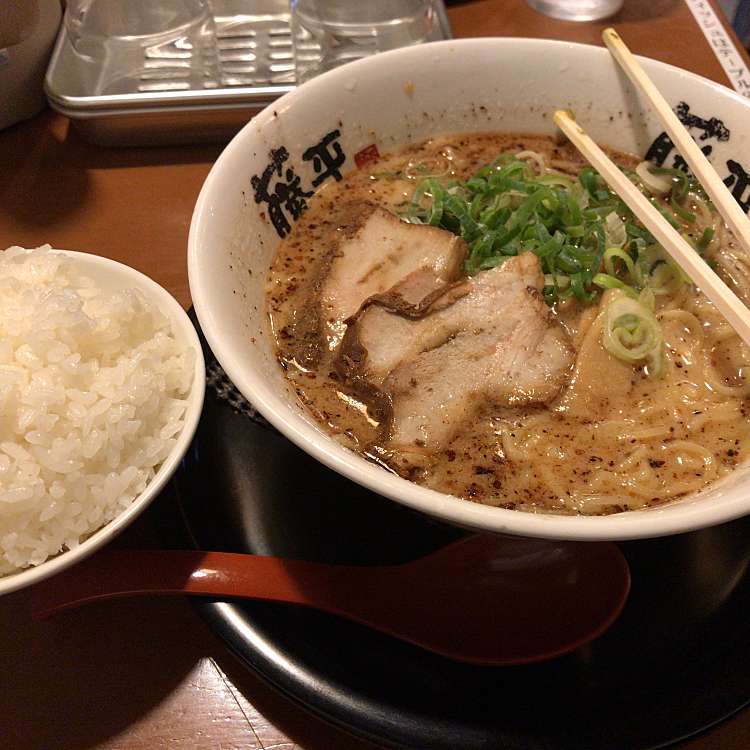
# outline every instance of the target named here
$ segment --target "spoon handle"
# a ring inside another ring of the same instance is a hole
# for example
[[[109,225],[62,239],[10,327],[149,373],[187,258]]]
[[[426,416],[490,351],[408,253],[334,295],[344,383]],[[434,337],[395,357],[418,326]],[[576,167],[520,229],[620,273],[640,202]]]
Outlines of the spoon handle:
[[[172,594],[251,598],[301,604],[339,614],[350,614],[346,603],[354,603],[363,593],[379,585],[386,568],[352,567],[235,553],[188,550],[104,550],[92,558],[38,584],[34,589],[34,616],[41,619],[93,601],[146,594]]]

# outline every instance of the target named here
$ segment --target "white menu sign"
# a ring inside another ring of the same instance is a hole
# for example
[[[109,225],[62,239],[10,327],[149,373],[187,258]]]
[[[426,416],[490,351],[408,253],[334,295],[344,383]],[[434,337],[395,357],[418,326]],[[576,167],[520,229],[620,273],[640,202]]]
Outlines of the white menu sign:
[[[708,0],[685,0],[700,27],[722,66],[735,90],[743,96],[750,98],[750,72],[743,58]]]

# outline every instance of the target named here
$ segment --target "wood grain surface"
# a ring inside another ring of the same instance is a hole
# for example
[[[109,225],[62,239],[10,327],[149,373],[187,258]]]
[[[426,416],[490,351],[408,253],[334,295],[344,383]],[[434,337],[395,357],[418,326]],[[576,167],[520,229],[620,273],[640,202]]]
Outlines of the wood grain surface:
[[[315,718],[243,669],[183,599],[125,600],[96,605],[42,623],[30,620],[28,592],[19,592],[0,599],[0,750],[151,750],[191,748],[202,750],[374,750],[375,746],[353,738]],[[138,149],[105,149],[82,142],[65,118],[48,112],[0,134],[0,248],[13,244],[33,246],[48,242],[57,247],[92,251],[133,265],[166,286],[185,307],[189,305],[185,253],[188,228],[195,198],[221,146]],[[633,51],[666,61],[726,84],[725,75],[682,0],[626,0],[622,12],[612,20]],[[534,12],[521,0],[477,0],[451,5],[449,16],[456,36],[527,36],[565,39],[599,44],[601,25],[555,22]],[[750,745],[750,709],[680,746],[685,750],[746,750]],[[121,547],[159,546],[148,513],[114,542]]]

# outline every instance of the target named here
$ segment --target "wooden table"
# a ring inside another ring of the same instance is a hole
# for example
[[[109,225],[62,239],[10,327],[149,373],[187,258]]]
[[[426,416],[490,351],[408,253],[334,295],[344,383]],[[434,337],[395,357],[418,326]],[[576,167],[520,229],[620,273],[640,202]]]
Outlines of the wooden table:
[[[123,601],[94,606],[40,624],[28,618],[29,594],[19,591],[0,600],[0,749],[105,750],[179,748],[272,750],[374,750],[374,746],[354,739],[315,718],[242,668],[184,600]],[[47,242],[62,248],[89,250],[128,263],[153,277],[172,292],[185,307],[190,304],[185,262],[187,231],[195,198],[220,146],[119,150],[94,147],[78,139],[64,118],[48,112],[0,134],[0,247],[16,244],[34,246]],[[634,50],[725,83],[727,78],[682,0],[627,0],[615,24]],[[599,44],[601,25],[554,22],[531,11],[522,0],[480,0],[453,5],[448,13],[456,36],[502,35],[559,38]],[[750,709],[682,746],[686,750],[746,750],[750,745]],[[117,540],[121,546],[159,545],[147,514]]]

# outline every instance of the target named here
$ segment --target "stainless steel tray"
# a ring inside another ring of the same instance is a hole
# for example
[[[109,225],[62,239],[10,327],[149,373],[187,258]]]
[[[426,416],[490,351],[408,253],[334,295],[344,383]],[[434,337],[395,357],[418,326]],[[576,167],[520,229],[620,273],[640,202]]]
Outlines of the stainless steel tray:
[[[79,132],[89,140],[102,145],[154,145],[227,141],[253,116],[295,86],[288,0],[210,0],[216,23],[220,75],[215,87],[180,91],[170,90],[166,80],[162,89],[151,80],[147,91],[134,89],[131,93],[112,95],[92,94],[92,83],[85,64],[74,52],[63,25],[45,77],[45,89],[50,106],[71,119]],[[435,0],[439,22],[431,41],[452,37],[443,0]]]

